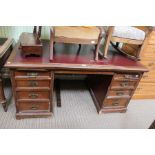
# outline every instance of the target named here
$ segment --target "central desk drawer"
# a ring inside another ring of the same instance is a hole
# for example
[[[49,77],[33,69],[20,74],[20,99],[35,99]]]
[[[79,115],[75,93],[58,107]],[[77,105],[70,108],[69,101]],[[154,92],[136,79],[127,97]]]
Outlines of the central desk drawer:
[[[103,108],[104,107],[108,106],[107,107],[109,106],[112,107],[110,106],[115,107],[119,107],[117,106],[121,107],[125,107],[128,103],[129,100],[124,98],[120,98],[122,99],[105,99],[103,104]]]
[[[111,87],[111,89],[135,89],[137,82],[135,81],[113,81]]]
[[[128,81],[132,80],[130,81],[135,81],[140,79],[140,75],[138,74],[115,74],[114,76],[114,80],[123,80],[121,81],[130,80]]]
[[[19,91],[21,92],[17,92],[17,98],[20,99],[49,99],[50,98],[50,94],[49,91]]]
[[[51,76],[50,72],[46,71],[15,71],[15,77],[18,76],[31,77],[45,76],[51,77],[49,76]]]
[[[50,87],[50,80],[16,80],[16,86],[19,87]]]
[[[36,112],[39,111],[37,112],[42,111],[48,111],[49,109],[49,103],[47,102],[33,102],[35,101],[31,102],[28,102],[24,101],[26,102],[18,102],[18,108],[20,112],[23,111],[21,112],[32,111]]]

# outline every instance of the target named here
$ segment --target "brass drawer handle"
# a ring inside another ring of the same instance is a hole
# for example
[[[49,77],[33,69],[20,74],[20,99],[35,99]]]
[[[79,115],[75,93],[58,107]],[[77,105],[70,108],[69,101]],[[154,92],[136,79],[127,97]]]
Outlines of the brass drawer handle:
[[[34,77],[38,76],[38,73],[33,73],[35,72],[31,73],[27,73],[27,76],[30,77]]]
[[[120,104],[116,102],[115,102],[111,104],[114,106],[118,106]]]
[[[120,83],[120,86],[125,87],[129,86],[129,83],[127,82],[123,82],[125,83]]]
[[[31,110],[37,110],[39,108],[37,107],[31,107]]]
[[[32,93],[33,94],[29,94],[29,98],[35,99],[38,98],[38,94]]]
[[[125,94],[122,92],[116,92],[116,95],[120,96]]]
[[[38,86],[38,82],[36,81],[29,81],[29,86],[35,87]]]

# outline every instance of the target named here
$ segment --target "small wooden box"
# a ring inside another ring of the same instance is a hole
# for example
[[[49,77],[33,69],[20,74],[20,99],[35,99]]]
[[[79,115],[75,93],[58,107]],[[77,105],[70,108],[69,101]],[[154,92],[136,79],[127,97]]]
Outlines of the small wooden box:
[[[32,33],[22,33],[21,38],[20,45],[22,52],[23,56],[27,56],[34,55],[41,56],[43,51],[43,46],[41,41],[37,35]]]

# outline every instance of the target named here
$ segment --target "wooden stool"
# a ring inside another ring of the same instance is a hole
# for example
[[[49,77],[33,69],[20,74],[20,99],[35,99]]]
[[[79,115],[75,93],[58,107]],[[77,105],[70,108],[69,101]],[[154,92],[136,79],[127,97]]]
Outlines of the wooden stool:
[[[51,27],[50,34],[51,34],[50,39],[50,61],[54,60],[53,59],[53,53],[54,43],[56,42],[60,43],[64,43],[79,44],[79,47],[78,52],[79,52],[81,48],[81,44],[92,44],[96,46],[95,53],[95,58],[96,62],[98,60],[99,50],[100,43],[102,38],[103,32],[101,27],[91,26],[93,27],[71,26],[57,26],[55,27]]]

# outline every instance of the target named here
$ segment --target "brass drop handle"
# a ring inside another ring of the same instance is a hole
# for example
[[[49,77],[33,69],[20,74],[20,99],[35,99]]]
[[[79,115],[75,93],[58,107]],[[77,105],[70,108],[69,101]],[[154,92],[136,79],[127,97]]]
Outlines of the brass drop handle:
[[[37,107],[31,107],[31,110],[37,110],[39,108]]]
[[[38,73],[33,72],[31,73],[27,73],[27,76],[30,77],[34,77],[38,76]]]
[[[29,94],[29,98],[35,99],[38,98],[38,94],[32,93],[33,94]]]
[[[117,102],[112,103],[113,106],[116,106],[120,104]]]
[[[35,87],[38,86],[38,82],[36,81],[29,81],[29,86]]]
[[[120,84],[122,87],[126,87],[130,85],[129,84],[128,82],[124,82]]]
[[[125,94],[122,92],[116,92],[116,95],[120,96]]]

